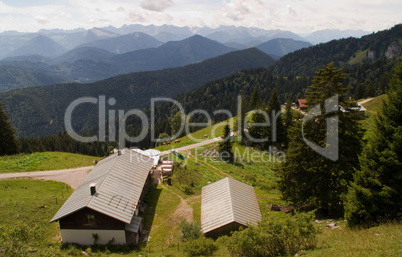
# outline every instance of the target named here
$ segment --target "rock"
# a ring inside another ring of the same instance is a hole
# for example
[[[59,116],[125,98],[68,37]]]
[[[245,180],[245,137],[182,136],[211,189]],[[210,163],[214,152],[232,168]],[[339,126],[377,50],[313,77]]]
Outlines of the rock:
[[[386,57],[390,59],[391,58],[397,57],[401,56],[402,52],[402,47],[400,46],[395,42],[393,42],[388,48],[386,52],[385,53]]]
[[[336,223],[330,223],[332,224],[328,224],[327,223],[326,228],[331,228],[331,229],[335,227],[336,227]]]

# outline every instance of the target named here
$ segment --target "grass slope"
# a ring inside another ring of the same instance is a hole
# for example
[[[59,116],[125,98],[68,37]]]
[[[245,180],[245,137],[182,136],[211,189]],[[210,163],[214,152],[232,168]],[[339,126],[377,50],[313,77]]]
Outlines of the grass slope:
[[[0,180],[0,213],[1,217],[0,226],[0,256],[66,256],[61,253],[58,243],[60,236],[59,227],[57,223],[49,224],[49,221],[73,191],[70,187],[60,182],[31,180],[25,179],[17,179],[13,180]]]
[[[368,114],[373,114],[377,113],[380,109],[382,105],[383,101],[387,100],[388,98],[389,97],[385,94],[375,97],[371,100],[361,105],[365,108],[366,108]]]
[[[306,256],[330,256],[334,257],[355,256],[400,256],[402,247],[402,224],[394,222],[396,223],[389,223],[368,229],[354,230],[348,228],[342,227],[342,229],[336,230],[321,228],[322,233],[318,236],[318,244],[316,249],[304,252]],[[339,224],[344,225],[341,221]]]
[[[94,165],[91,162],[95,159],[100,157],[89,156],[78,154],[69,153],[61,152],[37,152],[39,153],[25,154],[21,154],[10,156],[4,156],[0,157],[0,173],[24,172],[33,171],[58,170],[63,169],[75,168]]]
[[[271,215],[289,215],[270,211],[270,203],[285,204],[280,198],[280,194],[276,187],[276,178],[274,170],[280,159],[276,159],[261,151],[235,143],[233,149],[238,160],[236,164],[230,164],[219,161],[213,154],[219,143],[215,143],[184,152],[185,160],[180,160],[174,155],[170,155],[176,165],[172,179],[172,185],[160,184],[154,189],[150,190],[144,200],[148,205],[144,214],[144,234],[149,235],[148,241],[140,245],[137,249],[121,251],[107,250],[98,251],[68,246],[62,247],[53,241],[58,239],[57,224],[46,225],[46,231],[40,239],[29,244],[23,243],[37,250],[32,256],[43,256],[50,252],[57,256],[73,255],[77,256],[85,249],[92,256],[120,256],[124,255],[163,256],[185,256],[181,239],[180,221],[184,218],[199,222],[201,218],[201,188],[224,177],[229,176],[253,186],[255,190],[261,211],[264,216]],[[345,226],[345,221],[336,221],[343,228],[335,230],[325,228],[325,223],[316,225],[321,232],[318,236],[316,248],[302,252],[307,256],[399,256],[402,236],[401,223],[384,224],[370,229],[352,230]],[[0,181],[0,204],[7,207],[0,209],[0,215],[6,219],[3,225],[9,225],[16,224],[18,229],[27,225],[40,224],[51,218],[56,212],[59,205],[70,194],[69,187],[57,186],[61,183],[46,184],[50,182],[24,180]],[[211,126],[181,139],[177,146],[181,146],[191,144],[193,139],[204,139],[204,135],[210,136],[215,127]],[[224,245],[218,245],[218,249],[213,256],[231,256]],[[222,135],[224,121],[216,126],[216,136]],[[44,188],[50,192],[42,193],[38,187]],[[47,210],[46,215],[40,216],[43,210]],[[191,210],[190,214],[186,214],[185,210]],[[172,146],[163,146],[161,150]],[[56,196],[59,200],[56,205]]]

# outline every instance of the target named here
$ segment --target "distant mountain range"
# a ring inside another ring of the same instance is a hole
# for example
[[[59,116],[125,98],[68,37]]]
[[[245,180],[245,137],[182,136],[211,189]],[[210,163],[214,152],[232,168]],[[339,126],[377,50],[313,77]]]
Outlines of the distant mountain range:
[[[91,82],[122,74],[143,71],[149,71],[175,67],[179,67],[195,63],[227,53],[236,50],[215,41],[197,35],[180,41],[171,41],[156,48],[150,48],[138,50],[121,54],[115,54],[106,50],[94,47],[79,47],[67,52],[60,56],[53,58],[35,55],[19,56],[6,58],[0,61],[0,65],[13,66],[54,77],[67,81],[87,82]],[[43,40],[43,44],[40,48],[50,48],[55,42],[49,39]],[[108,45],[112,47],[111,41],[118,43],[118,41],[111,39],[101,40],[104,46]],[[150,36],[136,34],[142,39],[148,41]],[[39,38],[45,38],[43,35]]]
[[[112,108],[116,110],[128,110],[134,108],[144,108],[149,107],[150,97],[173,97],[197,88],[206,83],[229,75],[241,70],[262,67],[268,68],[247,72],[250,78],[259,76],[263,84],[274,78],[283,87],[282,92],[293,92],[294,88],[281,75],[288,76],[299,89],[295,91],[302,92],[302,88],[294,78],[301,76],[312,77],[317,70],[334,61],[336,66],[343,67],[360,76],[355,76],[351,82],[354,86],[360,83],[376,83],[380,79],[385,81],[386,75],[396,57],[402,56],[402,25],[396,25],[391,29],[368,35],[360,39],[352,38],[343,39],[304,48],[287,54],[275,62],[272,58],[260,50],[253,48],[240,51],[235,51],[222,44],[200,36],[194,36],[181,41],[170,42],[152,50],[156,52],[146,54],[169,64],[170,59],[177,58],[177,63],[189,61],[196,62],[205,57],[206,49],[212,55],[227,51],[233,51],[226,54],[183,67],[127,74],[88,84],[71,83],[42,87],[26,88],[0,93],[0,99],[13,124],[19,136],[38,136],[54,134],[64,129],[63,120],[65,110],[71,102],[83,96],[96,98],[101,95],[116,98],[116,104]],[[107,73],[113,66],[111,60],[127,56],[127,61],[132,61],[133,56],[139,57],[141,52],[150,50],[144,49],[119,55],[112,54],[110,59],[104,51],[98,52],[99,55],[106,55],[107,61],[84,60],[64,56],[64,61],[69,58],[73,61],[71,71],[78,72],[88,68],[92,63],[96,68],[92,72]],[[76,130],[81,132],[91,130],[97,123],[97,105],[86,104],[77,109],[74,118],[74,125]],[[223,80],[225,84],[237,89],[244,83],[251,83],[247,78],[240,75],[234,75]],[[273,49],[281,44],[288,46],[280,50],[284,53],[292,50],[293,41],[283,40],[274,40],[266,44],[271,45],[268,50]],[[29,60],[38,60],[29,65],[45,68],[49,58],[35,56],[31,56]],[[55,72],[57,67],[64,69],[69,67],[65,64],[52,64]],[[211,90],[219,84],[209,83]],[[192,93],[192,98],[196,97],[197,93]],[[117,63],[125,63],[120,59]],[[162,49],[169,49],[165,53]],[[365,81],[358,81],[361,77]],[[83,51],[89,52],[92,48]],[[21,63],[31,63],[27,61]],[[240,79],[246,81],[236,81]]]
[[[263,84],[273,78],[281,83],[283,93],[303,90],[296,78],[293,85],[288,83],[280,74],[294,78],[301,76],[312,77],[317,70],[334,61],[336,66],[345,67],[357,74],[350,83],[354,85],[361,83],[372,83],[377,78],[385,79],[384,72],[389,72],[394,57],[402,56],[402,25],[398,25],[390,29],[366,36],[359,39],[351,38],[333,41],[301,49],[285,55],[280,60],[275,62],[272,58],[256,48],[232,52],[185,67],[127,74],[88,84],[69,83],[44,87],[35,87],[16,90],[0,93],[0,99],[13,124],[19,136],[38,136],[54,134],[64,129],[63,120],[65,110],[71,102],[81,97],[98,97],[102,95],[115,98],[117,103],[111,108],[115,110],[126,110],[149,107],[151,97],[174,97],[178,95],[198,88],[205,83],[230,75],[237,71],[253,68],[264,67],[270,68],[247,72],[252,77],[259,77]],[[217,51],[223,51],[230,50],[222,44],[200,36],[196,36],[177,42],[171,42],[155,49],[169,48],[168,53],[187,53],[181,56],[193,56],[191,61],[196,61],[199,56],[195,49],[204,50],[214,46]],[[88,104],[75,110],[74,122],[75,130],[82,132],[91,130],[97,123],[97,105]],[[242,83],[252,83],[247,81],[236,81],[244,78],[240,75],[234,75],[223,80],[225,84],[238,90]],[[130,52],[122,55],[114,55],[111,59],[130,54],[136,52]],[[386,68],[386,71],[375,68],[379,65]],[[274,40],[269,44],[278,44],[280,40]],[[209,83],[209,88],[213,89],[215,83]],[[166,55],[163,60],[167,60],[173,56]],[[286,42],[290,48],[293,41]],[[84,65],[75,69],[82,69],[89,64]],[[365,69],[371,69],[369,73],[365,74]],[[192,99],[198,94],[192,92]],[[375,74],[375,78],[371,78],[369,74]],[[365,81],[357,81],[361,76]],[[186,98],[186,93],[180,99]],[[298,86],[297,90],[293,86]]]
[[[113,53],[120,54],[148,48],[155,48],[160,46],[164,43],[144,33],[138,32],[134,32],[136,33],[132,33],[116,37],[98,40],[85,44],[80,45],[77,47],[93,47],[105,50]]]
[[[256,48],[277,59],[287,54],[303,48],[307,48],[313,45],[309,43],[304,41],[297,41],[292,39],[284,38],[279,38],[277,39],[273,39],[271,40],[256,46]]]
[[[71,50],[77,47],[87,46],[100,48],[115,53],[122,53],[152,47],[156,47],[169,41],[179,41],[198,34],[202,36],[230,46],[237,44],[239,49],[254,47],[267,41],[278,38],[288,38],[300,41],[306,41],[315,44],[350,36],[355,37],[359,37],[370,32],[358,30],[351,31],[327,30],[318,31],[304,37],[289,31],[275,30],[267,30],[256,28],[252,28],[229,26],[221,26],[217,28],[211,28],[205,27],[201,28],[179,27],[168,25],[157,26],[153,25],[142,25],[135,24],[131,25],[125,25],[119,28],[110,26],[102,28],[95,28],[88,30],[81,29],[69,30],[71,31],[58,29],[48,30],[41,30],[36,33],[22,33],[14,31],[7,31],[0,34],[0,58],[9,57],[23,54],[26,55],[26,52],[14,51],[28,44],[29,40],[41,35],[51,39],[67,50]],[[44,54],[46,57],[59,52]]]
[[[344,31],[338,30],[332,30],[328,29],[326,30],[322,30],[316,31],[305,37],[304,36],[305,40],[314,44],[323,43],[329,42],[329,41],[343,38],[354,37],[361,37],[370,33],[371,32],[360,30],[342,30]]]
[[[210,81],[227,76],[236,72],[243,70],[261,67],[268,67],[274,63],[274,59],[255,48],[232,52],[194,64],[183,67],[167,69],[156,71],[142,72],[127,74],[88,84],[71,83],[40,87],[27,88],[0,93],[0,100],[5,110],[9,115],[18,135],[25,137],[51,135],[64,130],[64,114],[68,105],[73,101],[81,97],[93,97],[97,98],[101,95],[116,98],[115,110],[121,109],[125,111],[136,108],[145,108],[149,106],[151,97],[161,96],[166,97],[175,97],[179,94],[192,90]],[[95,105],[83,105],[75,111],[74,126],[77,131],[87,131],[97,124],[97,113]]]

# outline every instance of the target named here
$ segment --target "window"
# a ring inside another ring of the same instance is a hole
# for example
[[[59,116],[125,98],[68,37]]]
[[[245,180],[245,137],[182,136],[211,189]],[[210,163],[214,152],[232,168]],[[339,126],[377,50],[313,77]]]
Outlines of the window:
[[[95,224],[95,215],[91,214],[88,214],[87,217],[87,224],[91,224],[89,225]]]

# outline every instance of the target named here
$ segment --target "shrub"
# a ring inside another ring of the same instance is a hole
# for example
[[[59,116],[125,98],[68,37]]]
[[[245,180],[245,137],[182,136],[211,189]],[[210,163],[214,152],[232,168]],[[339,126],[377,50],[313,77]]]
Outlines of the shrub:
[[[183,219],[180,224],[180,227],[182,231],[182,237],[183,241],[198,239],[201,235],[201,225],[199,221],[197,221],[190,223]]]
[[[26,224],[19,224],[14,226],[8,226],[4,225],[0,226],[0,256],[26,256],[33,247],[40,245],[41,241],[41,233],[39,225],[33,226],[29,226]]]
[[[217,247],[213,239],[202,236],[200,238],[188,241],[183,244],[183,251],[190,256],[200,256],[202,255],[207,256],[211,256],[213,252],[217,251]]]
[[[278,215],[266,217],[256,226],[250,226],[247,228],[234,232],[230,238],[223,240],[232,256],[274,256],[293,255],[302,249],[306,249],[314,247],[316,243],[316,237],[317,231],[314,225],[311,221],[311,215],[299,214],[293,216],[285,213],[282,218]]]

